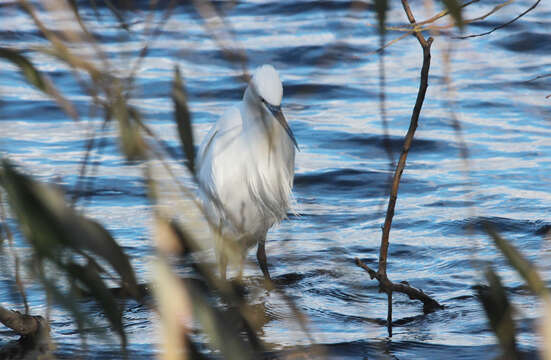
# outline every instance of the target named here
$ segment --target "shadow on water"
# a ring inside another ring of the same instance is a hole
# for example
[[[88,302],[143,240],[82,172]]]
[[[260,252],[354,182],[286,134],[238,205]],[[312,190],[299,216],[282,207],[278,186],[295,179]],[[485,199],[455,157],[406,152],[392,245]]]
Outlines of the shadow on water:
[[[322,194],[330,198],[333,197],[341,198],[344,196],[359,196],[363,199],[377,198],[384,194],[388,187],[389,173],[384,171],[370,171],[355,169],[325,169],[312,174],[296,174],[294,182],[295,191],[300,194]],[[418,179],[404,179],[401,185],[401,191],[404,193],[427,193],[434,189],[433,185]]]
[[[544,55],[551,53],[551,35],[545,33],[527,32],[523,32],[508,36],[497,42],[498,45],[510,51],[524,54],[528,53]]]

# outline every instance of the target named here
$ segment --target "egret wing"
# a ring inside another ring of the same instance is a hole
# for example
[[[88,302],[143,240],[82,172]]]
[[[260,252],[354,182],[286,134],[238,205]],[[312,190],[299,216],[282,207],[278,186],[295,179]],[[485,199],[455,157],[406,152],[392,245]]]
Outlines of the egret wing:
[[[242,126],[242,122],[241,113],[238,107],[233,107],[226,111],[223,115],[213,126],[205,137],[200,147],[197,158],[198,170],[198,174],[202,195],[204,197],[204,192],[208,192],[211,196],[216,196],[217,191],[216,180],[216,172],[221,170],[216,164],[225,161],[227,157],[232,155],[227,153],[241,132]]]
[[[212,152],[212,145],[217,142],[220,143],[223,138],[227,138],[232,133],[239,133],[242,126],[242,120],[240,110],[236,107],[232,107],[222,115],[222,116],[212,127],[201,143],[197,158],[198,163],[200,168],[207,164],[203,164],[209,155],[209,152]]]

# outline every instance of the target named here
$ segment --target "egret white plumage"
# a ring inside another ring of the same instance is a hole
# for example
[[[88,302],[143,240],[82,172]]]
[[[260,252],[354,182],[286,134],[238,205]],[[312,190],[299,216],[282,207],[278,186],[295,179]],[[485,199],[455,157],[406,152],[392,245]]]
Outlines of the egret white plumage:
[[[276,223],[284,219],[289,208],[294,176],[295,150],[298,145],[281,109],[283,87],[277,71],[270,65],[263,65],[256,70],[244,93],[242,101],[229,109],[225,113],[213,126],[202,142],[198,155],[198,177],[200,185],[200,195],[208,215],[214,224],[218,224],[223,237],[237,240],[242,248],[241,271],[246,250],[257,244],[257,259],[265,278],[270,279],[265,252],[265,243],[268,230]],[[227,258],[217,245],[221,276],[226,277]]]

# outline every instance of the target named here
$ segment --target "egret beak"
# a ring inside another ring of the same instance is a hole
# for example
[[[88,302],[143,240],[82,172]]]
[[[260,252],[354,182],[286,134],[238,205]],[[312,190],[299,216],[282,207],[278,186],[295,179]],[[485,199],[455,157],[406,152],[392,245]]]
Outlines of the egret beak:
[[[298,151],[299,149],[297,142],[293,133],[287,122],[287,121],[282,111],[281,106],[278,106],[272,105],[266,102],[263,102],[284,129],[294,144]]]

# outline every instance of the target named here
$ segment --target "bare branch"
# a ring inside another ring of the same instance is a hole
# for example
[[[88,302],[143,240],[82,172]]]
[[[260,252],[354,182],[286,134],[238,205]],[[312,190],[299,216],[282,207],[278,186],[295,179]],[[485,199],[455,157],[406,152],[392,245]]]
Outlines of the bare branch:
[[[439,31],[449,29],[455,27],[454,23],[442,25],[429,25],[442,18],[449,15],[449,10],[444,10],[428,19],[418,22],[411,23],[411,19],[409,25],[399,26],[385,27],[385,31],[394,31],[403,32],[402,35],[388,42],[379,48],[368,53],[368,56],[373,54],[382,52],[384,49],[405,38],[410,34],[420,33],[424,31]],[[513,2],[515,0],[508,0],[495,6],[488,12],[482,15],[472,19],[465,19],[463,23],[469,24],[481,21]],[[514,19],[504,24],[500,25],[485,33],[451,38],[458,39],[465,39],[471,37],[483,36],[502,28],[514,22],[536,7],[541,0],[538,0],[535,4]],[[461,9],[479,1],[481,0],[472,0],[460,5]],[[412,16],[411,9],[408,13]],[[373,26],[370,23],[369,26]]]
[[[433,38],[426,40],[420,32],[415,32],[414,35],[422,46],[424,55],[422,68],[420,85],[416,101],[410,121],[410,126],[407,133],[397,167],[396,168],[392,184],[389,201],[382,234],[378,273],[386,279],[386,269],[389,241],[390,230],[394,214],[400,180],[405,167],[407,157],[417,126],[420,113],[428,85],[428,75],[430,64],[430,48]],[[403,6],[409,21],[414,25],[415,19],[406,0],[402,0]]]
[[[441,12],[426,20],[416,23],[416,25],[423,25],[428,23],[432,23],[441,18],[449,14],[449,10],[445,10]],[[472,0],[468,2],[460,5],[460,8],[463,8],[479,1],[481,0]]]
[[[541,0],[537,0],[534,4],[525,11],[510,21],[495,27],[491,30],[483,33],[456,37],[452,37],[455,39],[466,39],[476,37],[484,36],[489,34],[497,30],[505,27],[509,25],[525,15],[529,12],[533,10],[539,4]]]
[[[41,316],[33,316],[20,313],[16,311],[9,310],[0,305],[0,323],[11,329],[20,335],[28,335],[36,333],[46,322]]]
[[[412,30],[401,35],[401,36],[390,41],[385,44],[377,49],[368,53],[367,52],[367,56],[377,53],[381,53],[384,49],[393,44],[405,38],[414,32],[413,30]]]
[[[425,31],[438,30],[444,30],[452,28],[456,26],[453,22],[448,24],[442,25],[432,25],[424,27],[420,25],[431,24],[438,19],[442,17],[441,14],[438,14],[427,20],[418,23],[416,22],[411,24],[407,26],[395,27],[388,27],[384,29],[391,31],[397,31],[409,33],[420,33]],[[469,24],[481,21],[500,10],[506,6],[510,5],[515,0],[508,0],[504,2],[495,6],[488,12],[480,16],[470,19],[466,19],[462,22],[465,24]],[[475,1],[468,3],[464,4],[464,6],[469,5]],[[456,38],[461,38],[459,37],[453,37]],[[512,22],[516,20],[515,18]],[[509,24],[504,24],[505,26]]]
[[[355,260],[357,265],[367,271],[372,279],[377,279],[381,291],[386,293],[388,298],[387,326],[389,336],[392,336],[392,294],[394,291],[403,293],[409,296],[410,299],[423,301],[423,309],[425,313],[444,308],[438,302],[427,295],[422,290],[411,287],[407,282],[394,283],[387,278],[387,261],[390,231],[398,194],[398,190],[402,174],[405,168],[406,161],[414,136],[417,126],[421,110],[428,86],[428,76],[431,58],[430,49],[433,41],[432,37],[425,39],[422,33],[416,29],[416,21],[410,8],[407,0],[402,0],[402,5],[410,23],[414,28],[413,34],[421,45],[423,52],[423,61],[420,78],[420,83],[416,101],[411,117],[409,129],[406,135],[400,157],[394,173],[385,220],[382,233],[378,267],[378,271],[374,271],[357,258]]]
[[[443,309],[444,307],[431,297],[419,289],[412,287],[406,282],[395,283],[383,277],[364,263],[357,257],[355,260],[357,266],[358,266],[365,270],[369,274],[371,279],[377,279],[379,282],[381,291],[390,294],[393,292],[399,292],[407,295],[412,300],[418,300],[423,302],[423,310],[425,313],[429,313],[439,309]],[[390,305],[389,309],[390,323],[392,318],[391,313],[392,309]],[[391,297],[389,297],[389,302],[391,302]],[[391,329],[389,329],[389,333],[391,334]]]

